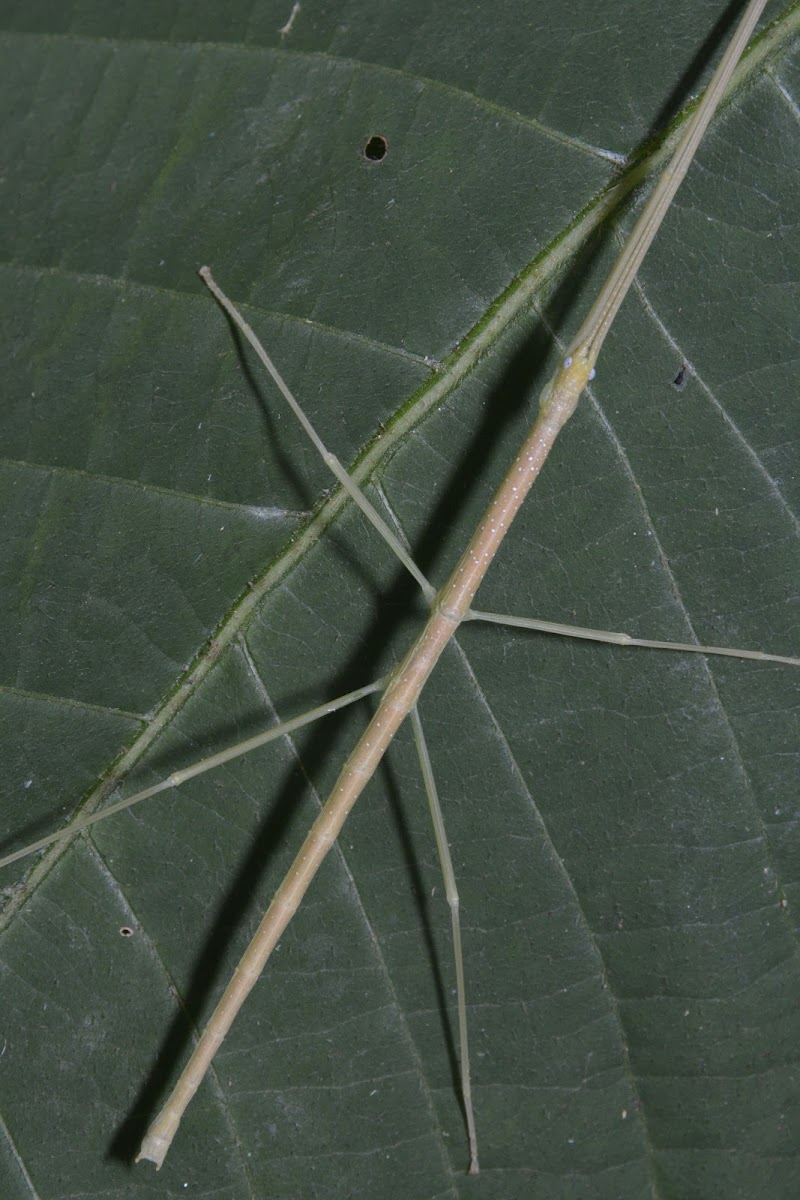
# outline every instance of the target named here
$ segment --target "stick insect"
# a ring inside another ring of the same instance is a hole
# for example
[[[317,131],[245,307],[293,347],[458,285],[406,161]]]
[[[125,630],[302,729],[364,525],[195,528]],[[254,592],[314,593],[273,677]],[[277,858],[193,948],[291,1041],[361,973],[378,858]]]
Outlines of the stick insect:
[[[614,919],[619,921],[619,931],[621,932],[624,927],[626,916],[625,912],[620,912],[619,914],[615,914]],[[246,658],[247,652],[248,654],[246,647],[242,647],[241,652],[243,658]],[[619,1120],[623,1121],[627,1120],[627,1116],[621,1118],[618,1113]],[[443,703],[447,703],[444,697],[443,698]],[[121,928],[128,928],[128,926],[121,926]],[[255,675],[259,672],[254,672]],[[511,754],[510,757],[514,757]],[[622,1111],[620,1108],[620,1112]],[[390,514],[391,517],[391,511]]]

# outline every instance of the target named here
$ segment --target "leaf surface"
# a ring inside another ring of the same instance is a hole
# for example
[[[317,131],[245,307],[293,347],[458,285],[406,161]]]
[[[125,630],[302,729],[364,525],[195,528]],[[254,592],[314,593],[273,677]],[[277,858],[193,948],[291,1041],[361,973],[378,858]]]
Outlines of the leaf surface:
[[[351,505],[340,505],[324,467],[194,274],[206,262],[257,329],[330,447],[357,476],[437,586],[444,581],[529,424],[558,347],[578,324],[644,194],[605,219],[607,191],[705,82],[731,22],[712,5],[504,3],[303,4],[284,35],[292,4],[33,3],[3,5],[4,222],[0,292],[7,343],[2,422],[2,724],[4,853],[50,831],[115,788],[121,794],[391,670],[424,616],[414,586]],[[2,874],[0,1170],[3,1197],[475,1197],[794,1197],[798,1146],[798,672],[787,666],[618,648],[471,622],[444,655],[421,703],[461,892],[481,1176],[469,1179],[456,1081],[449,923],[411,735],[403,730],[214,1062],[160,1173],[129,1163],[367,716],[368,703],[190,782]],[[754,59],[710,133],[608,341],[593,389],[564,433],[479,594],[479,607],[655,637],[800,654],[797,441],[800,113],[796,7],[769,7],[771,55]],[[388,146],[380,162],[362,154],[375,135]]]

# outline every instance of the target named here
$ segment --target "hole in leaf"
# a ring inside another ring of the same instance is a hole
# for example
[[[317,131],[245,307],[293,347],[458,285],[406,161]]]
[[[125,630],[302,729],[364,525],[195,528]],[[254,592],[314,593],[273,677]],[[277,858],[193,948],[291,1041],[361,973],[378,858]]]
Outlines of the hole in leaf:
[[[365,158],[369,161],[374,162],[382,161],[386,155],[388,148],[388,142],[382,135],[373,135],[366,142],[363,153]]]
[[[132,936],[134,932],[132,928],[126,926],[122,926],[119,931],[120,936],[127,938]]]

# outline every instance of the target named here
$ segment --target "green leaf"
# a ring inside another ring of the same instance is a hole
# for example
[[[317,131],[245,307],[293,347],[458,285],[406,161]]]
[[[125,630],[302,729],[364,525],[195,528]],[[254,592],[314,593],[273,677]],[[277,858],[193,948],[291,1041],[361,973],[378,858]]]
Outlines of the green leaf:
[[[324,467],[194,273],[205,262],[247,314],[329,445],[408,540],[422,569],[441,584],[530,422],[560,339],[576,328],[635,210],[604,220],[606,191],[705,82],[731,24],[721,5],[461,3],[303,3],[285,35],[291,0],[182,4],[25,1],[2,6],[3,241],[0,283],[7,348],[1,412],[3,853],[24,845],[117,790],[126,795],[201,756],[380,676],[401,656],[424,612],[414,587],[352,505],[340,505]],[[456,1082],[449,922],[410,731],[402,731],[199,1088],[161,1172],[130,1162],[370,710],[367,703],[158,797],[39,857],[6,867],[0,955],[0,1190],[4,1197],[510,1197],[795,1197],[798,994],[798,672],[789,666],[624,649],[471,623],[460,630],[423,695],[422,711],[460,884],[482,1175],[466,1178],[466,1141]],[[713,127],[606,345],[593,391],[563,435],[478,596],[481,608],[666,638],[800,655],[797,447],[800,92],[796,4],[780,15]],[[363,157],[370,137],[386,139],[383,159]]]

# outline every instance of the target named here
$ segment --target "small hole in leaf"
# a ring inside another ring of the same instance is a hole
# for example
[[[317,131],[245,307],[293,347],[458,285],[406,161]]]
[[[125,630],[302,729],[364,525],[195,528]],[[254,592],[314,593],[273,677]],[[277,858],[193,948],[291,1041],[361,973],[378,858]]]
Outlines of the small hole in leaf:
[[[383,160],[386,155],[388,148],[388,142],[382,135],[374,135],[369,138],[364,147],[364,158],[371,162],[378,162]]]
[[[678,371],[672,382],[673,387],[677,390],[681,390],[685,387],[688,368],[688,363],[684,362]]]
[[[133,936],[134,931],[131,927],[124,926],[119,929],[119,935],[125,938]]]

